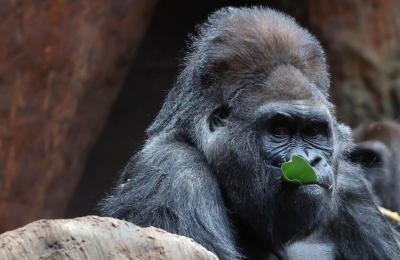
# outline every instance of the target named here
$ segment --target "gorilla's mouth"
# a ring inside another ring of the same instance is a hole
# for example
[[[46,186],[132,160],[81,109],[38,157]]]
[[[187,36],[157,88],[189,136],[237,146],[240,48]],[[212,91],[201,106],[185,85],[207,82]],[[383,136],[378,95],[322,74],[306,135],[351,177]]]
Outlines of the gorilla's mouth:
[[[330,190],[332,190],[332,185],[323,183],[318,183],[315,185],[318,185],[325,189]]]
[[[332,190],[332,182],[327,172],[323,174],[318,174],[318,183],[310,184],[305,184],[299,185],[299,184],[281,181],[280,191],[284,194],[284,197],[289,196],[286,198],[291,198],[296,200],[300,199],[301,200],[300,204],[304,204],[304,206],[310,203],[317,204],[322,201],[331,196]]]
[[[282,187],[285,189],[292,189],[303,186],[307,187],[318,186],[319,186],[324,189],[330,190],[332,189],[332,185],[325,183],[306,184],[299,185],[299,184],[284,182],[282,182]]]
[[[299,184],[282,181],[280,177],[281,172],[281,168],[273,165],[269,165],[273,174],[271,174],[275,176],[275,182],[283,188],[281,189],[294,189],[299,187],[300,186],[319,186],[324,189],[328,190],[332,190],[333,186],[333,174],[330,170],[322,169],[316,169],[316,173],[318,178],[318,183],[314,184],[305,184],[299,185]]]
[[[283,182],[281,183],[282,190],[290,192],[296,192],[301,191],[299,192],[304,192],[313,194],[318,190],[321,192],[325,192],[330,191],[332,190],[332,186],[324,183],[309,184],[305,184],[301,185],[291,183]]]
[[[333,186],[333,173],[331,169],[332,168],[324,168],[322,169],[316,169],[317,177],[318,177],[318,181],[317,185],[318,185],[328,190],[332,190]]]

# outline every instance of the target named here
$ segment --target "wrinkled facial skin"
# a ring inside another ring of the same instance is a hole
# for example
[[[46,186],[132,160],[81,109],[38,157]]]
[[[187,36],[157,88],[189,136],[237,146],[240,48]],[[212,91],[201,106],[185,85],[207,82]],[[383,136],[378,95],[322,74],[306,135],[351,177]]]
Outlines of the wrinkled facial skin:
[[[331,121],[329,113],[321,108],[316,108],[306,105],[284,104],[268,105],[259,112],[261,118],[257,118],[257,127],[256,131],[260,142],[262,155],[272,166],[280,168],[283,163],[290,160],[291,156],[298,155],[306,159],[315,170],[318,176],[318,184],[324,188],[329,188],[332,184],[332,172],[329,166],[332,164],[333,144]]]
[[[332,205],[332,194],[334,183],[334,141],[332,127],[332,118],[327,108],[322,105],[317,106],[308,100],[292,102],[268,102],[257,107],[251,108],[254,104],[244,104],[236,103],[227,113],[226,109],[223,114],[215,112],[210,115],[209,124],[212,134],[208,144],[206,156],[216,173],[228,206],[246,228],[250,227],[255,236],[262,240],[272,244],[280,244],[294,237],[300,237],[307,234],[316,226],[326,219],[325,212],[329,212]],[[281,163],[289,160],[294,155],[300,155],[310,163],[316,171],[320,183],[309,185],[297,185],[281,182]]]

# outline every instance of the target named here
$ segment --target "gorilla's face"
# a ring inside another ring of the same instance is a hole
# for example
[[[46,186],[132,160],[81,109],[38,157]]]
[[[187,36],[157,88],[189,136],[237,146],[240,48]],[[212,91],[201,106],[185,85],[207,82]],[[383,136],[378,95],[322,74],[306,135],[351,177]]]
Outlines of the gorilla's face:
[[[236,93],[234,98],[228,105],[216,108],[208,117],[209,134],[206,143],[205,152],[207,159],[216,173],[220,183],[228,206],[234,214],[238,215],[260,238],[278,242],[285,241],[296,235],[301,236],[314,228],[322,220],[326,219],[325,212],[329,212],[333,204],[332,194],[335,176],[333,119],[329,110],[326,105],[322,103],[320,97],[314,97],[309,88],[304,86],[304,93],[295,101],[292,96],[282,96],[276,100],[271,100],[271,89],[266,84],[256,87],[242,89],[240,94]],[[281,164],[289,160],[294,155],[299,155],[308,161],[315,169],[318,177],[318,184],[302,185],[295,185],[281,181]]]
[[[258,141],[263,158],[269,163],[270,167],[280,168],[283,162],[290,160],[293,155],[300,156],[307,160],[310,164],[315,169],[318,176],[318,185],[322,188],[329,189],[332,184],[333,177],[331,169],[333,150],[333,136],[331,118],[328,110],[318,107],[307,105],[307,102],[299,102],[295,103],[282,103],[268,104],[258,110],[256,121],[256,129]],[[314,185],[305,185],[307,189]],[[299,188],[298,184],[294,187]]]

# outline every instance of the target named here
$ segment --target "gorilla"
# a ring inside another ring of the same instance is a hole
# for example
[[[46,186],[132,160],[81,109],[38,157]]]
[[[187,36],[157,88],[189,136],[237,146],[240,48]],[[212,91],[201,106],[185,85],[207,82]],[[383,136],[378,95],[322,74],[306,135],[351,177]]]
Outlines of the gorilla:
[[[389,121],[379,121],[362,124],[353,131],[354,138],[357,144],[351,154],[352,161],[359,163],[364,167],[364,171],[362,172],[371,185],[377,196],[378,202],[384,207],[396,211],[400,211],[400,165],[399,161],[400,157],[400,124]]]
[[[329,101],[328,93],[330,81],[323,51],[318,41],[289,17],[270,8],[225,8],[212,13],[193,38],[182,70],[156,118],[147,130],[148,137],[142,149],[129,160],[111,194],[101,202],[102,215],[128,220],[140,226],[154,226],[192,238],[222,259],[339,259],[394,259],[400,256],[399,236],[380,213],[374,203],[358,166],[350,161],[346,153],[354,146],[349,128],[337,122],[333,106]],[[293,155],[302,156],[315,168],[319,180],[318,184],[296,185],[281,181],[280,165]]]

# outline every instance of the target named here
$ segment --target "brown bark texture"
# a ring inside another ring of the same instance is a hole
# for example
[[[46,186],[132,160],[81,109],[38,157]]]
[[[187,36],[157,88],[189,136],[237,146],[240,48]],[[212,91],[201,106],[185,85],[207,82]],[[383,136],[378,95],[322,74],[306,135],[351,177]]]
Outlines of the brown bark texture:
[[[172,234],[155,227],[141,228],[125,221],[109,218],[93,216],[72,219],[40,220],[18,229],[4,233],[0,237],[0,259],[4,260],[45,259],[59,260],[64,259],[88,259],[105,260],[118,259],[159,260],[163,259],[178,260],[190,260],[201,259],[218,260],[216,256],[189,238]]]
[[[81,174],[88,151],[101,130],[109,112],[113,101],[125,77],[129,61],[147,26],[155,0],[94,1],[36,0],[2,0],[0,4],[0,194],[0,232],[11,229],[36,219],[62,216],[71,194]]]
[[[394,0],[350,0],[324,1],[308,0],[309,21],[316,34],[321,40],[327,52],[332,75],[332,94],[333,100],[336,105],[339,118],[353,126],[357,125],[362,122],[385,118],[400,119],[400,1]]]

